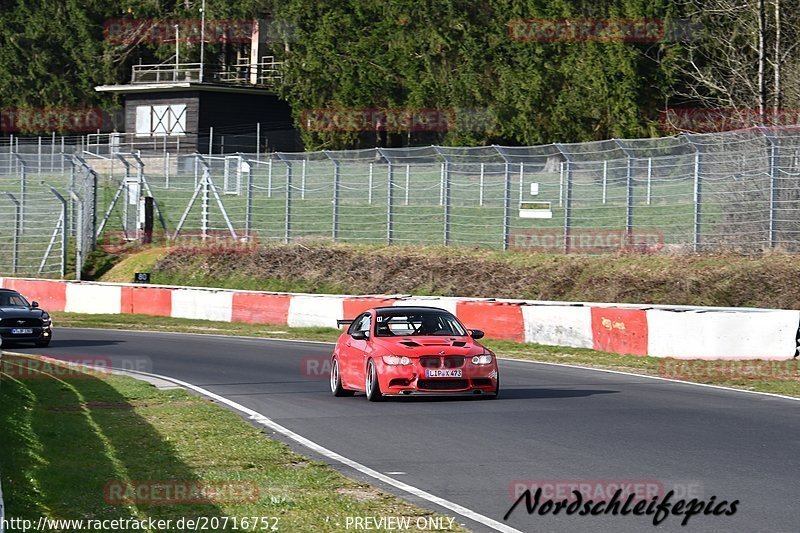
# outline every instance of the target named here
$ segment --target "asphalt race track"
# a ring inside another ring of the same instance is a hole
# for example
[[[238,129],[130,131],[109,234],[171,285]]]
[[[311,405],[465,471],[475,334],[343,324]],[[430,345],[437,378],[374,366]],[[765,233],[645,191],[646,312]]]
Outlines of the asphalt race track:
[[[778,398],[581,369],[501,360],[502,393],[498,400],[406,398],[371,404],[361,394],[352,398],[333,398],[319,364],[331,353],[332,345],[214,336],[58,328],[50,348],[7,347],[14,351],[60,356],[108,357],[115,367],[144,370],[189,382],[253,409],[289,429],[359,463],[500,522],[513,502],[514,482],[560,485],[578,482],[610,487],[612,482],[639,482],[677,490],[674,499],[740,500],[734,516],[695,515],[684,528],[680,516],[668,516],[657,529],[649,516],[528,515],[523,502],[505,523],[521,531],[663,531],[798,531],[797,504],[800,491],[800,402]],[[333,465],[354,478],[367,480],[409,500],[452,516],[451,512],[378,483],[340,464]],[[459,521],[475,531],[491,531],[486,526],[458,516]],[[316,458],[321,457],[292,442],[292,448]]]

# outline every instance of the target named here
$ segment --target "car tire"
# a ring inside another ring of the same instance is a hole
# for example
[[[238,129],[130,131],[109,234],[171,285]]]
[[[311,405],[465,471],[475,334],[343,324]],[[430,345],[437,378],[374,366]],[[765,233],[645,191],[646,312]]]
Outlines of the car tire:
[[[50,336],[45,340],[39,340],[34,343],[35,347],[48,347],[51,341],[51,340]]]
[[[374,402],[382,401],[383,397],[381,392],[375,365],[372,359],[370,359],[367,364],[365,376],[365,389],[367,400]]]
[[[488,399],[495,399],[499,396],[500,390],[500,382],[499,373],[496,380],[496,386],[494,394],[491,393],[485,397]]]
[[[338,397],[353,396],[354,391],[346,389],[342,386],[341,375],[339,367],[338,358],[333,357],[331,368],[330,386],[333,396]]]

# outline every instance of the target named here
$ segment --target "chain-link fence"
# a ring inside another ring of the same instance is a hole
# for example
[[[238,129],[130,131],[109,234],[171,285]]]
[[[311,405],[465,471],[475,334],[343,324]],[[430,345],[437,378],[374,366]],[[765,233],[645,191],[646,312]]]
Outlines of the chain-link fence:
[[[103,242],[132,242],[141,238],[143,228],[142,195],[155,198],[154,234],[167,241],[232,239],[238,242],[286,242],[306,238],[365,243],[436,244],[561,253],[648,252],[760,251],[771,248],[800,250],[800,127],[774,129],[761,128],[714,134],[685,134],[674,137],[521,147],[420,147],[286,153],[195,154],[169,151],[165,145],[150,151],[121,152],[124,146],[91,150],[93,145],[52,138],[49,143],[17,139],[14,145],[0,145],[0,241],[5,251],[0,262],[2,272],[59,276],[66,267],[66,249],[74,251],[80,264],[97,239]]]

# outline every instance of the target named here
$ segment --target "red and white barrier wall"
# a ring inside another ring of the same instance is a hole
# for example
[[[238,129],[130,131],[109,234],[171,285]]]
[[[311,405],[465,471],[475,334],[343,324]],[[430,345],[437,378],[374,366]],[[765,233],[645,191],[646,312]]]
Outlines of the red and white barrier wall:
[[[367,308],[384,305],[406,306],[417,305],[440,307],[456,314],[467,327],[482,329],[489,338],[594,349],[610,352],[661,357],[716,359],[792,359],[798,352],[800,311],[761,309],[552,302],[441,297],[315,295],[217,289],[47,280],[19,278],[0,278],[0,286],[15,289],[47,310],[100,314],[139,314],[225,321],[287,325],[293,327],[313,326],[334,327],[337,319],[352,318]]]

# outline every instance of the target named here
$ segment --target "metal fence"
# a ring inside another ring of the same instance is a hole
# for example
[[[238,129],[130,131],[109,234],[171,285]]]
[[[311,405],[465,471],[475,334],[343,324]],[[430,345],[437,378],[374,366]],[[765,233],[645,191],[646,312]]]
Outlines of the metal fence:
[[[66,249],[73,250],[80,265],[95,242],[132,242],[141,237],[140,196],[153,196],[156,208],[155,232],[166,240],[287,242],[304,238],[366,243],[461,245],[553,253],[759,251],[774,248],[800,250],[800,127],[776,129],[759,128],[715,134],[683,134],[674,137],[521,147],[420,147],[262,154],[193,154],[165,150],[121,152],[122,147],[91,150],[92,145],[48,137],[48,142],[15,139],[14,145],[0,145],[0,242],[3,249],[0,270],[22,274],[61,275],[66,267]]]

